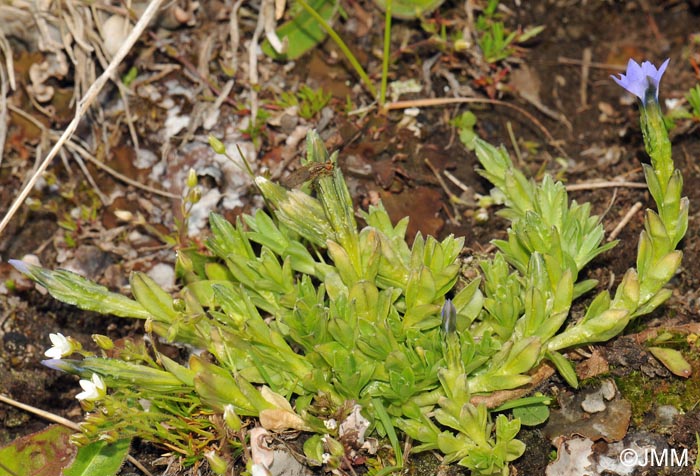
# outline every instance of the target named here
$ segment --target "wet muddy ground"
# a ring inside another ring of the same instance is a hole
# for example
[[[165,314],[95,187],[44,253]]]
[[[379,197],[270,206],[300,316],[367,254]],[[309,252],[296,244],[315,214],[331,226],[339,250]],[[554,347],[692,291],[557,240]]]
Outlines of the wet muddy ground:
[[[474,172],[476,159],[460,142],[448,120],[468,108],[464,104],[425,108],[410,120],[400,111],[348,115],[344,106],[348,96],[356,109],[371,102],[330,40],[293,65],[261,60],[261,92],[267,124],[249,125],[246,78],[238,78],[229,97],[241,99],[236,105],[223,104],[218,123],[209,130],[181,128],[163,144],[163,131],[172,125],[172,108],[191,121],[203,91],[182,58],[201,62],[221,84],[227,79],[217,69],[221,57],[201,61],[201,44],[210,33],[218,42],[225,34],[225,20],[200,12],[193,26],[167,31],[167,41],[180,52],[174,56],[154,47],[156,40],[149,36],[127,61],[148,71],[146,55],[153,53],[158,63],[177,65],[172,71],[141,86],[130,102],[140,146],[151,153],[136,153],[124,116],[106,106],[117,97],[104,97],[103,123],[84,123],[77,134],[108,141],[109,147],[94,146],[95,157],[129,178],[180,195],[187,169],[197,168],[206,203],[230,219],[261,204],[245,176],[212,154],[206,143],[206,133],[239,141],[258,169],[282,176],[294,168],[303,144],[299,128],[319,128],[330,149],[340,150],[340,160],[358,208],[381,199],[395,220],[410,215],[409,237],[418,232],[442,236],[452,233],[466,236],[467,252],[490,253],[489,240],[504,237],[507,223],[490,209],[487,220],[477,219],[477,206],[453,206],[426,160],[439,173],[448,169],[467,189],[463,197],[468,202],[488,192],[488,184]],[[515,157],[513,136],[520,152],[516,163],[537,179],[546,171],[570,184],[617,179],[643,183],[641,163],[646,161],[636,106],[609,77],[632,59],[672,60],[661,86],[662,99],[681,99],[700,79],[700,12],[694,2],[600,1],[581,2],[546,0],[529,2],[504,2],[503,17],[510,29],[541,24],[546,28],[506,62],[488,66],[439,44],[427,30],[466,22],[463,4],[447,4],[422,25],[417,21],[396,22],[393,32],[391,80],[430,79],[430,88],[400,99],[451,96],[459,84],[460,94],[500,100],[519,107],[535,118],[501,105],[480,104],[468,105],[477,118],[476,133],[492,143],[504,143]],[[140,190],[86,162],[96,190],[70,156],[53,164],[42,184],[0,238],[0,279],[13,281],[15,289],[4,287],[0,296],[0,392],[77,421],[81,416],[75,379],[42,367],[39,363],[49,345],[48,333],[61,332],[89,345],[93,332],[116,338],[140,333],[139,324],[75,310],[42,294],[12,271],[6,260],[32,254],[45,266],[77,269],[113,289],[124,288],[129,271],[174,263],[173,241],[184,238],[186,231],[169,236],[179,215],[179,201]],[[700,371],[697,347],[685,346],[695,374],[687,381],[673,376],[649,356],[635,337],[646,329],[680,328],[699,323],[700,250],[698,212],[700,200],[700,139],[695,121],[681,121],[672,131],[675,165],[682,170],[691,207],[688,233],[682,244],[685,264],[673,281],[674,295],[661,309],[631,325],[624,337],[585,351],[602,355],[623,397],[632,402],[630,431],[654,431],[672,447],[696,449],[695,434],[700,431]],[[44,140],[41,129],[13,111],[0,170],[0,213],[6,211],[32,166],[36,149]],[[370,72],[378,79],[382,16],[373,4],[346,2],[352,18],[337,27]],[[634,262],[643,216],[639,211],[619,233],[620,244],[585,270],[604,287],[613,287]],[[653,202],[644,189],[622,187],[571,191],[571,199],[590,202],[610,233],[636,201],[650,207]],[[285,117],[274,103],[281,91],[307,84],[334,93],[326,112],[311,120]],[[66,99],[72,88],[70,75],[58,83],[51,117],[36,111],[21,87],[13,94],[12,103],[39,118],[44,127],[60,131],[73,115]],[[518,475],[543,474],[554,449],[541,427],[521,433],[529,451],[514,465]],[[45,427],[47,422],[0,404],[0,445]],[[667,401],[663,395],[684,393],[696,401],[675,402],[683,411],[660,430],[656,410]],[[18,42],[14,57],[17,77],[26,82],[28,67],[41,57]],[[562,396],[573,392],[555,376],[544,384],[541,390]],[[149,462],[158,450],[142,445],[135,453]],[[193,239],[201,241],[207,229],[197,222]],[[692,474],[692,467],[669,473],[648,471],[638,474]],[[125,220],[118,210],[128,210],[137,219]],[[446,187],[458,196],[462,191],[450,181]],[[224,4],[207,6],[226,12]]]

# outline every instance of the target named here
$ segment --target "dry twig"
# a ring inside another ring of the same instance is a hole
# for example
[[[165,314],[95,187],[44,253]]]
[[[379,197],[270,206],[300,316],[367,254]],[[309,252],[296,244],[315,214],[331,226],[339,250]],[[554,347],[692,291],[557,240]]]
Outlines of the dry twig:
[[[548,140],[550,144],[558,150],[564,157],[569,157],[566,153],[540,121],[527,111],[513,104],[495,99],[481,98],[469,98],[461,97],[459,98],[431,98],[412,100],[400,101],[389,103],[385,106],[385,110],[394,110],[405,109],[415,107],[419,108],[422,107],[439,106],[464,103],[467,104],[471,103],[496,105],[506,107],[515,110],[524,116],[536,126]]]
[[[111,175],[115,178],[139,189],[164,197],[174,199],[180,199],[181,197],[175,194],[140,183],[117,171],[102,162],[95,157],[83,146],[72,140],[66,140],[66,148],[72,150],[84,159],[89,161],[102,170]],[[8,106],[10,110],[26,119],[42,131],[42,137],[45,136],[53,140],[58,140],[60,137],[58,133],[49,129],[42,123],[26,112],[11,105]]]
[[[4,148],[9,118],[8,119],[7,96],[8,92],[7,85],[8,81],[4,67],[0,65],[0,163],[1,165],[4,153]]]
[[[599,181],[566,185],[566,189],[568,192],[575,191],[581,191],[608,188],[632,188],[645,189],[648,187],[645,183],[626,181],[616,181]]]
[[[115,55],[106,69],[89,88],[77,104],[75,116],[54,146],[44,159],[31,178],[21,191],[0,223],[0,235],[24,202],[36,183],[68,139],[72,136],[80,122],[104,86],[110,79],[123,59],[124,59],[157,12],[164,0],[152,0],[135,26]]]
[[[589,63],[589,67],[599,69],[611,70],[624,72],[626,69],[626,65],[622,65],[605,63],[593,62],[592,61]],[[557,60],[559,64],[572,65],[578,66],[583,64],[583,60],[572,58],[568,58],[560,56]]]
[[[590,47],[584,49],[581,67],[580,97],[581,101],[581,108],[584,109],[588,106],[587,88],[590,70],[591,61],[592,57],[592,51]]]
[[[641,202],[636,202],[628,211],[622,219],[609,235],[607,239],[609,242],[617,238],[617,237],[628,223],[630,222],[633,217],[643,206]]]
[[[72,421],[41,409],[18,401],[0,394],[0,401],[9,405],[23,410],[47,420],[61,425],[78,432],[81,432],[79,425]],[[140,463],[140,462],[130,455],[127,455],[127,460],[147,476],[153,476],[151,472]]]
[[[554,374],[554,368],[547,362],[541,364],[536,368],[535,372],[530,374],[532,379],[530,383],[522,387],[511,390],[503,390],[494,392],[489,395],[481,395],[473,396],[470,401],[474,405],[478,405],[484,403],[489,408],[495,408],[509,401],[514,400],[528,394],[542,382]]]

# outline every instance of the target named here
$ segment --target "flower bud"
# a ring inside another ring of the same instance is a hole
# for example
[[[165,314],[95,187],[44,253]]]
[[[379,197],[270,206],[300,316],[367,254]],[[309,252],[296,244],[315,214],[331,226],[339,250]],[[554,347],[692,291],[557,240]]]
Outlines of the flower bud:
[[[445,334],[450,334],[456,332],[457,313],[456,309],[454,305],[450,299],[446,299],[441,311],[442,325],[442,329]]]
[[[342,444],[337,440],[333,438],[329,435],[325,435],[322,439],[324,445],[327,450],[332,456],[341,457],[345,455],[345,449]]]
[[[201,188],[199,187],[195,187],[190,190],[190,191],[188,195],[188,201],[193,204],[198,203],[201,199],[202,195]]]
[[[173,299],[173,309],[177,312],[185,312],[186,310],[186,305],[184,300],[180,298],[175,298],[177,299]]]
[[[108,337],[104,335],[97,334],[93,334],[92,337],[93,341],[102,349],[108,351],[114,349],[114,344],[112,340]]]
[[[100,434],[98,438],[99,441],[103,441],[107,443],[114,443],[118,441],[119,440],[119,436],[117,432],[113,431],[107,431],[100,433]]]
[[[226,474],[228,467],[227,462],[213,450],[210,451],[206,452],[205,451],[204,455],[207,460],[212,471],[217,474],[222,475]]]
[[[187,187],[191,189],[195,187],[197,185],[198,181],[197,173],[196,173],[195,169],[191,168],[190,168],[186,182]]]
[[[226,424],[231,430],[235,431],[239,431],[242,426],[242,422],[238,415],[235,412],[234,405],[228,404],[224,406],[224,420]]]
[[[93,422],[83,421],[78,424],[78,428],[82,433],[90,435],[94,435],[98,430],[98,426],[94,423]]]
[[[85,434],[81,433],[76,433],[71,435],[69,439],[70,443],[78,447],[88,446],[87,445],[92,442],[90,440]]]
[[[226,154],[226,149],[223,143],[217,138],[212,135],[208,135],[208,139],[210,147],[214,150],[215,153],[222,155]]]

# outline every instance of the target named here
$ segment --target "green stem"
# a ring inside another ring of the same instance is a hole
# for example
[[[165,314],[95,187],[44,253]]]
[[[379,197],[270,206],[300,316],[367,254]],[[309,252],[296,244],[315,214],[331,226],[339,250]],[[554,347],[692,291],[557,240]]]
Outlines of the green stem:
[[[386,101],[386,96],[388,76],[389,61],[390,57],[391,35],[391,18],[392,0],[387,0],[386,4],[385,19],[384,44],[382,69],[382,73],[380,93],[379,105],[382,109]]]
[[[377,97],[377,93],[376,89],[365,71],[359,63],[357,59],[337,33],[333,29],[325,20],[322,16],[317,13],[305,0],[298,0],[299,4],[314,18],[335,42],[360,77],[364,85],[375,98]]]

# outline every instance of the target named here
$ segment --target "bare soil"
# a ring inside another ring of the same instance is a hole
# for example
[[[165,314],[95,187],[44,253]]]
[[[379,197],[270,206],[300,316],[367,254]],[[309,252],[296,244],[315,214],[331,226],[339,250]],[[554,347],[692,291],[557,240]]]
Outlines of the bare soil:
[[[680,98],[700,80],[699,11],[694,2],[594,1],[543,0],[530,2],[505,1],[507,26],[545,25],[544,31],[528,43],[511,62],[485,69],[469,58],[440,47],[418,22],[396,22],[393,34],[391,80],[424,78],[423,65],[439,53],[431,70],[432,89],[409,97],[448,96],[455,81],[473,90],[476,97],[494,97],[522,108],[537,119],[556,143],[524,114],[503,106],[473,105],[479,136],[494,143],[503,143],[514,153],[508,131],[511,127],[520,149],[519,165],[536,179],[549,172],[569,184],[618,178],[643,183],[641,163],[648,160],[643,149],[637,109],[609,77],[631,57],[659,63],[669,56],[672,60],[661,86],[662,99]],[[47,268],[70,264],[115,290],[122,288],[130,270],[147,270],[159,262],[174,263],[174,249],[164,246],[157,233],[168,233],[178,215],[177,202],[139,190],[88,164],[88,169],[104,195],[119,195],[111,204],[102,205],[78,168],[70,160],[54,162],[46,186],[33,192],[33,206],[26,206],[0,238],[0,280],[15,279],[18,289],[0,294],[0,393],[77,421],[81,415],[75,378],[45,368],[39,363],[49,345],[48,333],[61,332],[91,346],[90,334],[99,333],[115,338],[140,333],[138,323],[82,312],[39,293],[12,271],[6,260],[34,253]],[[487,222],[475,220],[475,207],[454,208],[424,159],[438,171],[449,170],[474,193],[487,194],[490,186],[475,173],[476,158],[462,146],[447,122],[466,106],[423,108],[411,129],[400,123],[402,113],[351,115],[343,113],[347,94],[356,106],[370,102],[331,40],[286,70],[284,64],[261,60],[261,97],[268,100],[265,112],[276,113],[272,91],[307,84],[333,92],[332,112],[321,133],[331,150],[340,150],[340,162],[359,208],[381,198],[394,219],[411,216],[410,237],[417,232],[442,236],[452,233],[465,236],[468,252],[491,253],[490,240],[504,237],[507,223],[490,209]],[[699,321],[700,297],[700,252],[698,208],[700,201],[700,140],[695,123],[685,123],[673,130],[674,161],[683,174],[691,207],[688,233],[682,244],[685,265],[671,283],[675,294],[663,308],[631,325],[626,334],[635,335],[643,329],[676,327]],[[171,139],[163,182],[153,184],[148,170],[134,167],[135,150],[123,120],[101,126],[110,133],[111,153],[103,158],[107,164],[138,182],[160,185],[177,194],[183,182],[182,170],[207,158],[204,141],[182,141],[183,133]],[[198,44],[210,34],[220,43],[227,20],[214,20],[201,9],[194,26],[169,31],[166,36],[182,57],[166,56],[152,37],[145,37],[127,61],[145,70],[149,60],[141,56],[152,53],[156,62],[180,64],[180,68],[149,85],[165,92],[167,80],[199,92],[182,59],[201,60]],[[30,168],[40,132],[13,112],[0,173],[0,213],[6,211]],[[372,3],[341,2],[352,18],[336,26],[361,60],[378,79],[382,16]],[[634,262],[643,216],[639,211],[621,232],[619,245],[588,268],[587,275],[599,279],[601,288],[614,286]],[[613,188],[571,192],[571,198],[592,203],[609,233],[637,201],[650,208],[652,201],[645,189]],[[283,141],[294,129],[283,125],[265,126],[255,140],[259,146],[255,163],[276,172],[303,150],[303,140],[290,151]],[[632,372],[648,372],[650,358],[641,345],[632,352],[617,339],[597,347],[611,364],[611,374],[622,380]],[[160,157],[162,149],[156,132],[165,124],[165,111],[138,97],[131,98],[141,145]],[[514,465],[518,475],[543,475],[553,447],[538,428],[521,433],[529,451]],[[46,422],[14,408],[0,404],[0,445],[45,427]],[[663,435],[672,447],[694,447],[700,419],[696,402],[686,402],[688,408]],[[67,104],[52,117],[43,116],[32,107],[22,89],[10,99],[57,131],[72,117]],[[231,134],[246,116],[244,99],[237,109],[225,103],[215,135]],[[436,27],[465,21],[462,4],[447,4],[427,22]],[[216,210],[231,218],[258,205],[252,190],[233,206],[217,199]],[[26,67],[41,54],[16,47],[15,60],[19,79],[26,82]],[[200,169],[200,179],[211,189],[236,186],[236,180]],[[120,221],[113,212],[125,209],[142,216],[156,228]],[[678,385],[679,378],[661,370],[647,380],[651,386]],[[148,465],[158,449],[140,444],[133,454]],[[230,98],[247,97],[246,77],[237,79]],[[555,376],[542,387],[547,392],[571,391]],[[212,78],[223,84],[225,78],[213,57],[207,64]],[[190,114],[194,101],[182,94],[175,102]],[[590,50],[591,60],[582,90],[584,50]],[[694,374],[686,385],[698,385],[698,359],[694,359]],[[78,133],[88,137],[98,126],[85,124]],[[83,207],[68,227],[66,215]],[[69,90],[70,77],[56,87]],[[643,414],[634,428],[646,428]],[[672,474],[692,474],[691,467]],[[207,8],[227,9],[213,2]],[[450,182],[452,193],[461,192]]]

